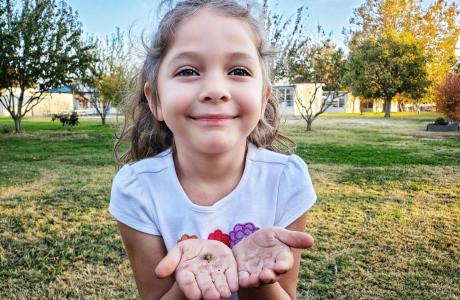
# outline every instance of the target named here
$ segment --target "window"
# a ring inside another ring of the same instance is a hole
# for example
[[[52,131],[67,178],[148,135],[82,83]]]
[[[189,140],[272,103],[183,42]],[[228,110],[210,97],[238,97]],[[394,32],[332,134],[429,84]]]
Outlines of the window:
[[[339,108],[341,108],[345,106],[345,98],[343,96],[339,98],[335,98],[334,99],[332,94],[327,94],[326,98],[329,103],[332,101],[332,107]],[[333,100],[330,99],[332,99],[333,97]]]
[[[276,87],[275,90],[275,95],[279,101],[280,105],[287,107],[292,107],[294,104],[294,88],[292,87]]]

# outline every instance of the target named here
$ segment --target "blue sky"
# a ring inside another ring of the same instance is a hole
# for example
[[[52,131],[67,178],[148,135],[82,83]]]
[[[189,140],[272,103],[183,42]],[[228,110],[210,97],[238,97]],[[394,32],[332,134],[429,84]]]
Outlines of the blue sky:
[[[157,8],[159,1],[151,0],[113,0],[109,1],[105,0],[66,0],[79,14],[79,18],[83,24],[83,29],[88,33],[96,36],[102,38],[114,32],[117,25],[125,33],[131,25],[135,36],[139,34],[144,30],[151,32],[156,19]],[[333,39],[338,45],[343,46],[344,37],[341,33],[343,27],[349,25],[349,20],[353,13],[353,9],[358,7],[365,0],[278,0],[280,10],[285,13],[286,17],[295,14],[297,8],[302,5],[308,7],[308,29],[311,34],[315,34],[318,23],[328,32],[333,31]],[[276,1],[270,1],[272,5]]]

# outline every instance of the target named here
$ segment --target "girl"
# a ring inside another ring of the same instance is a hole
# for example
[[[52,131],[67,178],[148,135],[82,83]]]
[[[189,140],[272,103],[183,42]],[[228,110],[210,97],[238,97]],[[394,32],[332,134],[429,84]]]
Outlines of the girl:
[[[267,50],[260,27],[247,9],[230,0],[190,0],[181,2],[164,16],[147,55],[141,72],[138,90],[128,103],[129,108],[122,134],[115,146],[115,155],[123,142],[130,141],[130,148],[121,158],[116,156],[119,163],[124,165],[114,178],[109,211],[118,221],[119,228],[142,299],[218,299],[222,298],[243,299],[295,299],[301,249],[313,246],[313,239],[303,232],[306,224],[306,211],[315,203],[316,197],[305,163],[297,156],[276,153],[273,143],[287,141],[278,132],[279,120],[278,103],[272,95],[267,60],[271,52]]]

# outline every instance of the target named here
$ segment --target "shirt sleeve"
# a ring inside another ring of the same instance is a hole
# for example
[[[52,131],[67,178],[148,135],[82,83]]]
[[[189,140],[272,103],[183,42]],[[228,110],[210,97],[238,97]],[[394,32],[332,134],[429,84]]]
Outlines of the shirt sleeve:
[[[274,226],[286,228],[288,226],[312,207],[316,200],[316,196],[308,170],[308,168],[303,159],[296,155],[291,155],[287,164],[284,169],[279,182],[278,193],[275,222]]]
[[[155,235],[161,235],[157,225],[155,211],[152,198],[147,195],[138,180],[136,175],[133,171],[131,166],[125,164],[119,171],[114,178],[112,186],[109,208],[108,209],[112,216],[120,222],[134,229],[144,233]]]

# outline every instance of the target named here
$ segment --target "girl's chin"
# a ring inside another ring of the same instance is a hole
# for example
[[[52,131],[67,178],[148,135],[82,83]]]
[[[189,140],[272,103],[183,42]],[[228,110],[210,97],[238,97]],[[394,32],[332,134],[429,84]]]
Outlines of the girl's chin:
[[[195,146],[198,151],[202,153],[209,154],[218,154],[237,149],[235,148],[241,145],[240,144],[239,142],[235,142],[229,141],[229,138],[221,140],[213,139],[199,141],[198,143],[195,143]],[[241,146],[245,147],[246,141],[244,141]]]

